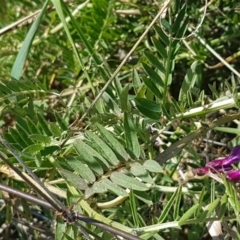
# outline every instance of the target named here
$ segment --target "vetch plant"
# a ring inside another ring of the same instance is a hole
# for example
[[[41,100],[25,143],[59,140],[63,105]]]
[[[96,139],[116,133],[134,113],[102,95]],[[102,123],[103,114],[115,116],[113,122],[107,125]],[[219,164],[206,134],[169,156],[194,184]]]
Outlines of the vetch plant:
[[[226,178],[232,181],[236,182],[240,182],[240,170],[233,170],[235,171],[231,171],[226,174]]]
[[[51,213],[46,209],[41,214],[57,220],[52,229],[56,239],[110,239],[115,238],[134,239],[202,239],[207,231],[213,236],[205,223],[224,222],[232,226],[237,221],[236,232],[240,232],[240,202],[233,181],[238,182],[240,172],[231,166],[239,160],[240,147],[235,147],[229,156],[199,165],[204,167],[191,171],[199,175],[205,174],[221,183],[207,179],[193,183],[179,182],[180,171],[185,169],[184,159],[204,160],[198,157],[205,145],[214,151],[217,146],[225,146],[226,141],[234,146],[240,145],[236,137],[240,135],[240,124],[238,79],[234,78],[238,64],[238,41],[239,25],[233,13],[235,7],[227,4],[206,3],[202,12],[203,1],[188,2],[167,0],[155,5],[143,0],[140,5],[104,0],[87,0],[82,3],[55,0],[39,1],[34,1],[34,9],[38,6],[40,14],[30,27],[27,35],[25,26],[1,35],[2,52],[0,90],[2,139],[19,155],[25,165],[19,165],[18,158],[5,145],[0,143],[0,154],[10,162],[1,161],[0,172],[4,174],[8,186],[19,191],[19,198],[27,199],[25,193],[33,192],[36,183],[44,179],[43,191],[35,190],[43,199],[46,208],[56,209]],[[23,220],[13,202],[7,201],[8,205],[0,211],[6,213],[0,225],[6,220],[12,224],[18,223],[8,213]],[[26,15],[34,11],[28,8],[29,2],[20,13],[17,7],[9,1],[7,11],[0,23],[13,22],[8,18],[19,13]],[[84,215],[80,223],[72,221],[78,216],[67,210],[75,202],[74,211]],[[22,205],[26,213],[30,213],[29,208],[39,204],[34,202]],[[36,176],[35,182],[28,186],[24,176],[34,179],[32,170]],[[119,50],[127,53],[122,61],[118,55]],[[237,239],[225,227],[223,233]],[[157,131],[148,131],[150,123]],[[0,1],[1,9],[5,9],[4,1]],[[211,14],[205,14],[211,4]],[[14,27],[19,25],[19,21],[15,19]],[[134,63],[128,60],[131,56],[135,59]],[[12,23],[7,29],[14,29]],[[78,224],[82,224],[80,232]],[[223,29],[229,29],[224,34]],[[9,113],[12,117],[9,122]],[[93,223],[88,222],[90,217]]]
[[[205,167],[194,169],[193,168],[193,173],[199,175],[206,174],[210,172],[215,173],[222,173],[226,172],[226,178],[230,180],[230,181],[239,182],[240,182],[240,170],[237,170],[229,171],[233,169],[232,165],[240,161],[240,146],[235,146],[232,150],[229,156],[226,157],[221,159],[216,159],[209,162],[205,165]]]

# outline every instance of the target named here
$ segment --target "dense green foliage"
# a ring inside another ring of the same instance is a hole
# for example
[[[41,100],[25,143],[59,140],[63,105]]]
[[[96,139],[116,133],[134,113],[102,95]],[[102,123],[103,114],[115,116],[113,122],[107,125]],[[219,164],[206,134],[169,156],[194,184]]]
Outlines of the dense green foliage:
[[[218,176],[219,182],[211,178],[189,179],[185,176],[195,167],[204,166],[207,161],[228,154],[231,147],[239,144],[239,71],[239,5],[233,1],[221,0],[204,5],[205,1],[165,1],[121,1],[107,0],[77,1],[7,1],[0,1],[1,70],[0,75],[1,128],[4,137],[32,170],[69,206],[78,199],[78,203],[74,205],[79,212],[138,236],[142,239],[203,239],[213,234],[205,225],[213,221],[213,229],[218,220],[224,221],[223,235],[235,238],[240,230],[238,211],[240,207],[234,184],[225,181],[224,175]],[[58,216],[55,239],[76,239],[77,233],[75,226],[63,223]],[[2,162],[0,172],[4,173],[8,185],[27,192],[32,191],[27,184],[7,170]],[[113,239],[110,234],[88,224],[83,225],[103,239]],[[38,10],[40,14],[4,31],[5,27]],[[2,145],[0,149],[18,168],[25,170]],[[12,221],[10,204],[5,209],[7,218],[2,217],[0,221]],[[160,10],[161,14],[151,27],[150,25]],[[51,220],[55,214],[44,212]],[[28,206],[23,202],[23,207],[29,212]],[[124,66],[120,65],[122,60],[126,60]],[[130,50],[135,50],[125,59]],[[232,226],[238,230],[230,232]]]

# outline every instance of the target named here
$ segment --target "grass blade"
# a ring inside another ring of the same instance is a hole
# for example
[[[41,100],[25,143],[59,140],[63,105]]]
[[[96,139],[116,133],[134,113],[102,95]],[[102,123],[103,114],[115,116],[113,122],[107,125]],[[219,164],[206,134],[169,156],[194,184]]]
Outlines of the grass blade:
[[[48,2],[48,0],[47,0],[44,5],[42,9],[42,10],[33,24],[30,29],[25,39],[21,49],[18,54],[11,71],[11,76],[16,79],[19,80],[21,76],[22,71],[29,52],[34,38],[38,29],[42,18],[47,8]]]

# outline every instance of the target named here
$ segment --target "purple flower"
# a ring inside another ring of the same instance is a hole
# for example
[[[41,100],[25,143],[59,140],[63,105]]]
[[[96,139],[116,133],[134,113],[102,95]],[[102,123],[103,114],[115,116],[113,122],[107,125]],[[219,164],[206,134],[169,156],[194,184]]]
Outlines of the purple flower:
[[[235,170],[231,171],[226,174],[226,178],[231,181],[236,182],[240,182],[240,170]]]
[[[240,146],[237,146],[233,148],[229,156],[225,157],[225,158],[213,160],[209,162],[205,165],[205,167],[194,169],[192,171],[193,173],[198,175],[202,175],[206,174],[211,171],[213,173],[227,172],[226,174],[226,178],[231,181],[238,182],[240,182],[240,170],[237,170],[229,171],[232,170],[232,164],[236,163],[236,162],[240,161]]]
[[[206,167],[212,168],[217,170],[221,170],[222,169],[226,170],[226,168],[231,167],[231,165],[237,162],[238,161],[240,161],[240,146],[237,146],[233,148],[229,156],[226,157],[222,159],[218,159],[214,160],[211,161],[206,164]]]

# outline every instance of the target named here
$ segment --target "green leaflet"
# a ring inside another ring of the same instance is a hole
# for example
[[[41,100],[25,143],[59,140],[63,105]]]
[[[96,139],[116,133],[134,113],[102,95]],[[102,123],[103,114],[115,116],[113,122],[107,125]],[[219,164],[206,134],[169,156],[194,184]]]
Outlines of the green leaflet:
[[[220,202],[220,198],[217,198],[219,199],[215,199],[212,203],[210,203],[201,215],[200,218],[199,222],[203,223],[208,216],[209,218],[211,214],[216,208],[219,204]]]
[[[137,198],[143,202],[144,202],[149,206],[151,206],[153,203],[148,193],[143,191],[136,191],[135,189],[134,193],[136,197]]]
[[[124,121],[125,137],[127,145],[127,148],[134,154],[135,158],[139,158],[141,152],[140,145],[138,141],[138,137],[136,131],[135,126],[130,115],[128,113],[124,113]]]
[[[146,52],[145,55],[147,58],[151,63],[151,64],[164,74],[165,74],[165,69],[163,65],[158,59],[156,56],[149,52]],[[165,51],[165,55],[166,53],[166,52],[164,48],[163,47],[160,42],[155,39],[154,40],[158,42],[155,44],[159,44],[161,45],[163,49],[160,51]],[[166,56],[167,58],[167,55]]]
[[[136,69],[133,69],[132,75],[133,83],[134,90],[136,94],[138,93],[141,88],[142,84],[140,78]]]
[[[156,85],[155,85],[153,81],[150,81],[152,80],[148,78],[143,76],[142,78],[145,84],[149,89],[157,98],[161,99],[162,97],[162,95],[160,91]]]
[[[118,105],[115,101],[115,100],[112,99],[110,95],[105,92],[104,92],[102,96],[102,98],[108,107],[112,110],[115,115],[120,116],[122,114],[121,111],[121,110]]]
[[[28,145],[30,145],[34,143],[29,137],[29,135],[27,131],[19,124],[18,123],[16,128],[19,134],[24,140],[27,144]]]
[[[67,125],[62,117],[60,117],[60,116],[55,110],[54,115],[55,117],[57,122],[59,125],[62,131],[64,131],[68,130],[68,129]]]
[[[14,142],[18,143],[20,146],[24,148],[28,146],[24,139],[19,133],[17,129],[11,128],[9,129],[9,133],[14,140]]]
[[[87,138],[95,145],[96,149],[101,155],[103,157],[110,163],[115,166],[119,164],[120,163],[116,156],[110,147],[100,138],[95,134],[90,131],[87,131],[85,134],[86,138]]]
[[[33,140],[37,142],[40,142],[45,144],[49,144],[50,142],[50,138],[40,134],[30,134],[28,137],[28,138]]]
[[[149,76],[152,82],[156,85],[162,87],[164,87],[164,85],[163,81],[157,72],[154,71],[151,67],[144,63],[142,63],[144,69]]]
[[[58,170],[66,180],[70,183],[76,188],[81,190],[85,190],[88,186],[85,180],[77,175],[67,170],[63,169],[59,168],[61,169],[58,169]]]
[[[67,164],[75,171],[85,180],[90,183],[91,183],[95,182],[96,178],[91,169],[82,162],[81,159],[75,158],[72,160],[67,161]]]
[[[143,98],[135,98],[135,100],[137,107],[141,113],[145,115],[145,116],[155,120],[159,120],[160,119],[161,113],[160,104],[157,103],[153,101]]]
[[[120,96],[120,100],[121,108],[123,112],[128,112],[130,108],[130,106],[128,98],[128,93],[130,88],[130,84],[126,84],[122,90]]]
[[[160,173],[164,171],[163,170],[159,163],[154,160],[148,160],[144,162],[143,167],[149,171],[152,172]]]
[[[187,4],[184,4],[181,9],[178,13],[177,18],[175,20],[173,25],[172,26],[172,31],[173,33],[177,33],[181,27],[181,24],[183,20],[186,15],[186,10]]]
[[[118,156],[116,156],[120,159],[118,160],[122,160],[126,161],[129,157],[126,151],[120,142],[107,130],[101,125],[100,124],[96,124],[97,127],[102,137],[105,141],[114,151],[114,152],[118,154]]]
[[[42,134],[42,133],[39,128],[38,129],[36,123],[34,123],[32,119],[31,120],[28,116],[24,119],[26,119],[26,122],[29,129],[30,133],[35,134],[40,133],[38,134]]]
[[[144,191],[148,190],[148,187],[144,184],[137,180],[133,177],[130,177],[122,173],[118,172],[113,172],[110,177],[111,179],[114,183],[127,188],[140,191]]]
[[[159,36],[161,41],[167,46],[171,45],[170,44],[170,40],[169,37],[165,34],[161,28],[162,27],[160,27],[156,25],[154,28],[156,32]],[[167,54],[163,54],[163,58],[167,58]],[[159,50],[158,47],[157,49]]]
[[[33,153],[33,154],[38,152],[44,149],[44,146],[41,144],[33,144],[28,146],[22,150],[23,152],[32,153]]]
[[[139,163],[135,162],[132,166],[131,168],[131,172],[134,176],[138,177],[143,181],[147,183],[153,184],[154,182],[152,178],[146,169]]]
[[[93,195],[97,193],[102,193],[107,192],[107,189],[106,184],[105,184],[102,182],[95,182],[92,186],[87,188],[84,195],[84,198],[87,199]]]
[[[49,126],[47,122],[43,117],[41,114],[37,113],[38,125],[43,131],[43,133],[44,133],[48,136],[52,136],[52,132],[51,131],[49,128]]]
[[[104,179],[100,182],[102,182],[108,190],[114,193],[119,196],[128,196],[128,194],[125,190],[120,187],[115,183],[114,183],[108,179]]]
[[[96,151],[89,146],[87,144],[80,140],[78,140],[73,143],[75,144],[73,144],[76,151],[82,160],[87,164],[89,168],[95,172],[96,174],[101,175],[103,174],[103,169],[98,160],[100,160],[96,158],[93,156],[99,155]]]
[[[178,222],[179,226],[183,225],[193,214],[194,216],[194,214],[197,210],[199,208],[199,204],[196,204],[194,205],[186,212],[184,214],[179,220]]]
[[[56,137],[61,137],[62,133],[62,131],[59,126],[55,123],[51,122],[50,124],[49,122],[49,128],[52,133],[53,136]]]

